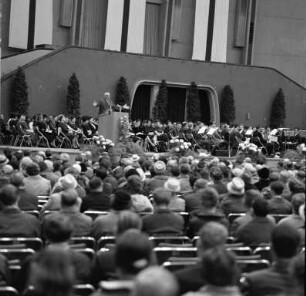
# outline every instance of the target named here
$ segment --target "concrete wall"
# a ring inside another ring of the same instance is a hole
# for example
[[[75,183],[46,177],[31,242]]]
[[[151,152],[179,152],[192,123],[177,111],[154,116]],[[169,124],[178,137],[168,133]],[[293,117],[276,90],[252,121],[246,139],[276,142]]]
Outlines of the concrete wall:
[[[81,114],[97,115],[97,110],[92,106],[93,100],[100,98],[105,91],[110,91],[113,98],[114,96],[116,84],[120,76],[126,76],[132,97],[140,81],[159,81],[164,78],[169,82],[187,84],[194,80],[198,85],[215,87],[219,97],[224,86],[228,84],[233,88],[236,107],[236,122],[253,125],[267,125],[272,101],[279,88],[283,87],[287,106],[287,117],[286,124],[291,127],[297,126],[306,128],[306,90],[273,69],[216,63],[212,63],[166,58],[161,58],[132,54],[93,50],[73,47],[69,47],[49,55],[31,64],[24,68],[29,86],[29,95],[31,104],[30,114],[40,113],[57,114],[65,111],[65,105],[68,81],[74,71],[77,75],[80,83],[81,93]],[[12,76],[2,78],[2,93],[1,112],[7,115],[9,111],[9,103],[8,99]],[[249,111],[250,119],[246,116]]]
[[[253,64],[258,65],[272,67],[277,69],[304,86],[306,86],[306,0],[257,0],[256,32],[254,38],[254,49]]]

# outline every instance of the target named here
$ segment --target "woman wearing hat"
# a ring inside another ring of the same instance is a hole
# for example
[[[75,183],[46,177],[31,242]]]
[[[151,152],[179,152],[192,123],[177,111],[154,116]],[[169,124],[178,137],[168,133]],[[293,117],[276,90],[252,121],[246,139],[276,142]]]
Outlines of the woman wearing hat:
[[[171,192],[171,197],[169,205],[169,209],[172,211],[179,212],[184,212],[185,210],[185,200],[177,196],[180,191],[180,182],[178,179],[174,178],[169,178],[164,185],[164,188],[169,191]]]

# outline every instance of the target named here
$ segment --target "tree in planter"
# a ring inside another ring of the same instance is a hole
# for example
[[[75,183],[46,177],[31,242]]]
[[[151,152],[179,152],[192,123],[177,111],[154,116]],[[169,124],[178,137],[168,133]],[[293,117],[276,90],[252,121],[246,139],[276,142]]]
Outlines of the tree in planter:
[[[199,95],[198,88],[195,82],[192,82],[188,90],[187,101],[187,120],[193,122],[199,121],[201,118],[200,100]]]
[[[115,104],[120,110],[121,112],[121,109],[126,110],[126,111],[130,109],[130,96],[127,84],[126,78],[122,76],[119,80],[117,84],[117,86],[115,98]]]
[[[273,128],[278,128],[283,125],[284,125],[286,116],[285,100],[283,90],[280,88],[277,93],[273,101],[271,110],[270,121],[270,127]]]
[[[67,114],[68,116],[73,117],[79,118],[80,114],[80,93],[79,82],[77,77],[75,73],[73,73],[69,80],[69,84],[68,87],[66,104]]]
[[[222,93],[221,97],[220,110],[220,120],[222,123],[226,123],[229,124],[233,123],[235,119],[235,107],[234,96],[233,91],[229,85],[226,85],[223,90]]]
[[[29,101],[28,100],[28,88],[24,71],[19,67],[16,73],[12,82],[11,92],[10,97],[11,107],[12,113],[16,113],[14,114],[19,115],[23,114],[26,115],[28,114]]]
[[[167,111],[168,103],[168,92],[166,80],[162,80],[160,85],[159,90],[157,94],[155,103],[153,109],[153,116],[154,120],[158,120],[163,123],[164,123],[167,121],[168,117]]]

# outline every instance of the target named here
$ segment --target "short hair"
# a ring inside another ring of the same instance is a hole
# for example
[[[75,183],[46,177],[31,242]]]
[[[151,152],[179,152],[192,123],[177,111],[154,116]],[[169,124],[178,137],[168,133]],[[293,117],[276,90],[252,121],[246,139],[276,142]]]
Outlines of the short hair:
[[[98,189],[98,188],[103,186],[103,184],[102,180],[98,177],[93,177],[89,182],[89,188],[90,190],[94,190]]]
[[[139,273],[136,278],[135,281],[133,296],[140,296],[144,295],[149,296],[174,296],[178,295],[178,283],[176,279],[173,274],[164,268],[159,266],[153,266],[147,268]]]
[[[0,190],[0,203],[4,205],[5,206],[10,206],[16,203],[18,199],[18,192],[17,188],[14,185],[10,184],[6,184],[8,185],[4,185]]]
[[[15,186],[18,187],[23,186],[24,184],[24,175],[21,173],[20,172],[13,174],[10,178],[10,183]]]
[[[204,188],[204,189],[200,191],[201,202],[202,202],[203,207],[208,208],[212,208],[217,206],[218,202],[218,197],[219,197],[218,193],[215,188],[209,187],[208,188]]]
[[[119,217],[117,223],[117,232],[116,230],[117,235],[119,235],[125,232],[126,230],[131,229],[136,229],[141,230],[142,226],[142,220],[139,215],[129,210],[125,210],[120,212]]]
[[[260,199],[258,198],[263,198],[261,193],[260,192],[260,191],[254,189],[250,189],[245,192],[245,198],[244,202],[245,206],[249,209],[253,207],[252,206],[255,200]]]
[[[170,203],[171,195],[170,191],[167,190],[162,188],[158,188],[153,191],[153,199],[156,205],[168,205]]]
[[[189,164],[183,163],[179,166],[180,173],[185,175],[190,173],[190,168]]]
[[[107,173],[107,169],[104,167],[100,167],[96,169],[95,172],[96,177],[99,177],[102,181],[105,177],[106,179]]]
[[[45,220],[43,224],[43,229],[44,235],[49,242],[53,243],[57,243],[64,242],[68,241],[71,237],[74,229],[71,221],[69,217],[61,215],[53,214],[52,215],[46,216]]]
[[[290,258],[294,257],[297,253],[300,243],[300,236],[298,230],[291,226],[284,223],[281,223],[276,226],[272,232],[271,237],[273,251],[278,258]]]
[[[297,193],[292,195],[291,200],[292,208],[294,213],[297,214],[299,213],[299,209],[301,205],[305,203],[305,193]]]
[[[143,188],[142,182],[139,176],[137,175],[132,175],[127,178],[127,184],[126,188],[131,194],[140,193],[142,192],[142,188]]]
[[[40,173],[40,169],[38,164],[33,162],[34,163],[29,164],[26,168],[26,173],[30,176],[35,176],[39,174]]]
[[[112,203],[112,208],[117,211],[126,210],[130,209],[131,207],[131,196],[127,191],[120,189],[115,191],[114,196]]]
[[[223,225],[219,223],[215,222],[208,222],[200,229],[199,234],[198,246],[201,250],[205,250],[207,249],[225,245],[228,236],[228,232],[227,228]]]
[[[280,181],[275,181],[271,183],[270,186],[271,190],[274,192],[275,192],[276,195],[281,195],[284,189],[284,184]]]
[[[266,217],[268,213],[268,203],[266,199],[260,198],[261,199],[256,199],[253,203],[252,207],[255,215],[258,217]]]
[[[222,169],[214,169],[211,173],[211,178],[212,176],[213,180],[218,181],[222,180],[223,176],[223,174],[221,170]]]
[[[118,237],[116,242],[115,261],[115,265],[123,271],[129,274],[135,275],[140,271],[145,268],[150,264],[151,260],[152,245],[148,238],[148,236],[135,229],[130,229],[125,231],[122,235]]]
[[[237,284],[240,273],[236,260],[236,258],[231,252],[227,250],[223,247],[217,247],[215,248],[211,248],[205,251],[202,256],[202,270],[203,278],[207,284],[213,285],[218,287],[233,286]]]
[[[68,207],[76,205],[78,200],[78,194],[76,190],[72,189],[68,189],[63,191],[62,190],[61,197],[61,206],[64,207]]]
[[[178,177],[180,174],[180,170],[178,165],[173,165],[170,170],[171,173],[174,177]]]
[[[196,189],[202,189],[206,188],[207,184],[208,186],[208,181],[202,178],[198,178],[195,182],[193,187]]]
[[[43,161],[41,161],[38,163],[40,170],[40,172],[43,172],[47,170],[48,168],[47,164]]]

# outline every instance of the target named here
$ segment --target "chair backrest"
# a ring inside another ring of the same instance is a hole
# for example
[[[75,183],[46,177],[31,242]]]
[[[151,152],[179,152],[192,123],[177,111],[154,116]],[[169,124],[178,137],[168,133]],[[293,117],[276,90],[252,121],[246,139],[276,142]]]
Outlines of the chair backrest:
[[[167,261],[170,257],[196,257],[197,255],[197,248],[191,247],[157,247],[153,249],[157,259],[157,263],[160,265]]]
[[[170,244],[174,244],[183,246],[186,244],[191,244],[191,240],[186,236],[152,236],[148,239],[151,240],[156,247],[160,245],[162,243]]]
[[[97,247],[99,249],[106,247],[106,245],[113,245],[115,244],[115,240],[116,240],[115,236],[103,236],[98,240]]]
[[[19,294],[15,288],[8,286],[3,286],[5,287],[0,287],[0,296],[18,296]]]
[[[238,247],[232,247],[231,245],[227,245],[226,248],[227,250],[232,252],[238,256],[247,256],[252,255],[252,250],[251,248],[246,246]]]
[[[69,242],[69,244],[73,246],[74,245],[80,245],[84,246],[81,248],[89,248],[95,250],[96,246],[96,242],[94,238],[92,237],[72,237]]]
[[[84,214],[89,216],[93,219],[91,220],[95,220],[98,216],[103,215],[105,215],[109,213],[109,212],[104,211],[100,211],[88,210],[89,211],[85,211]]]
[[[95,290],[93,286],[89,284],[82,284],[78,285],[74,285],[73,288],[73,295],[76,296],[88,296],[92,295]]]
[[[193,266],[197,263],[194,261],[181,261],[175,262],[167,261],[163,263],[162,266],[171,272],[175,272],[179,270],[184,269],[184,268]]]
[[[0,254],[4,255],[9,261],[9,264],[12,265],[21,265],[28,256],[35,254],[35,252],[33,249],[25,248],[23,249],[0,249]]]
[[[37,251],[41,250],[43,246],[43,243],[41,239],[36,237],[30,238],[17,237],[15,238],[0,238],[0,249],[12,248],[16,249],[23,248],[29,248],[34,250]]]
[[[267,261],[272,262],[273,260],[272,251],[270,246],[260,246],[256,248],[255,249],[253,252],[254,255],[260,255],[262,259],[269,260]]]
[[[237,260],[237,263],[240,268],[242,274],[243,273],[247,273],[263,269],[268,268],[270,265],[269,261],[261,259],[257,260]]]
[[[230,225],[232,225],[233,221],[236,219],[245,215],[245,213],[229,213],[228,218],[228,222],[229,220]]]
[[[87,248],[72,248],[76,251],[86,255],[86,257],[87,255],[89,259],[93,262],[93,261],[95,258],[95,251],[93,249]]]
[[[113,281],[101,281],[99,284],[99,288],[102,293],[100,294],[104,295],[104,293],[108,295],[115,295],[126,296],[130,295],[132,290],[134,287],[134,281],[130,281],[126,280],[126,281],[115,280]]]
[[[27,210],[22,212],[29,214],[30,214],[34,216],[38,219],[40,218],[40,212],[36,210]]]

